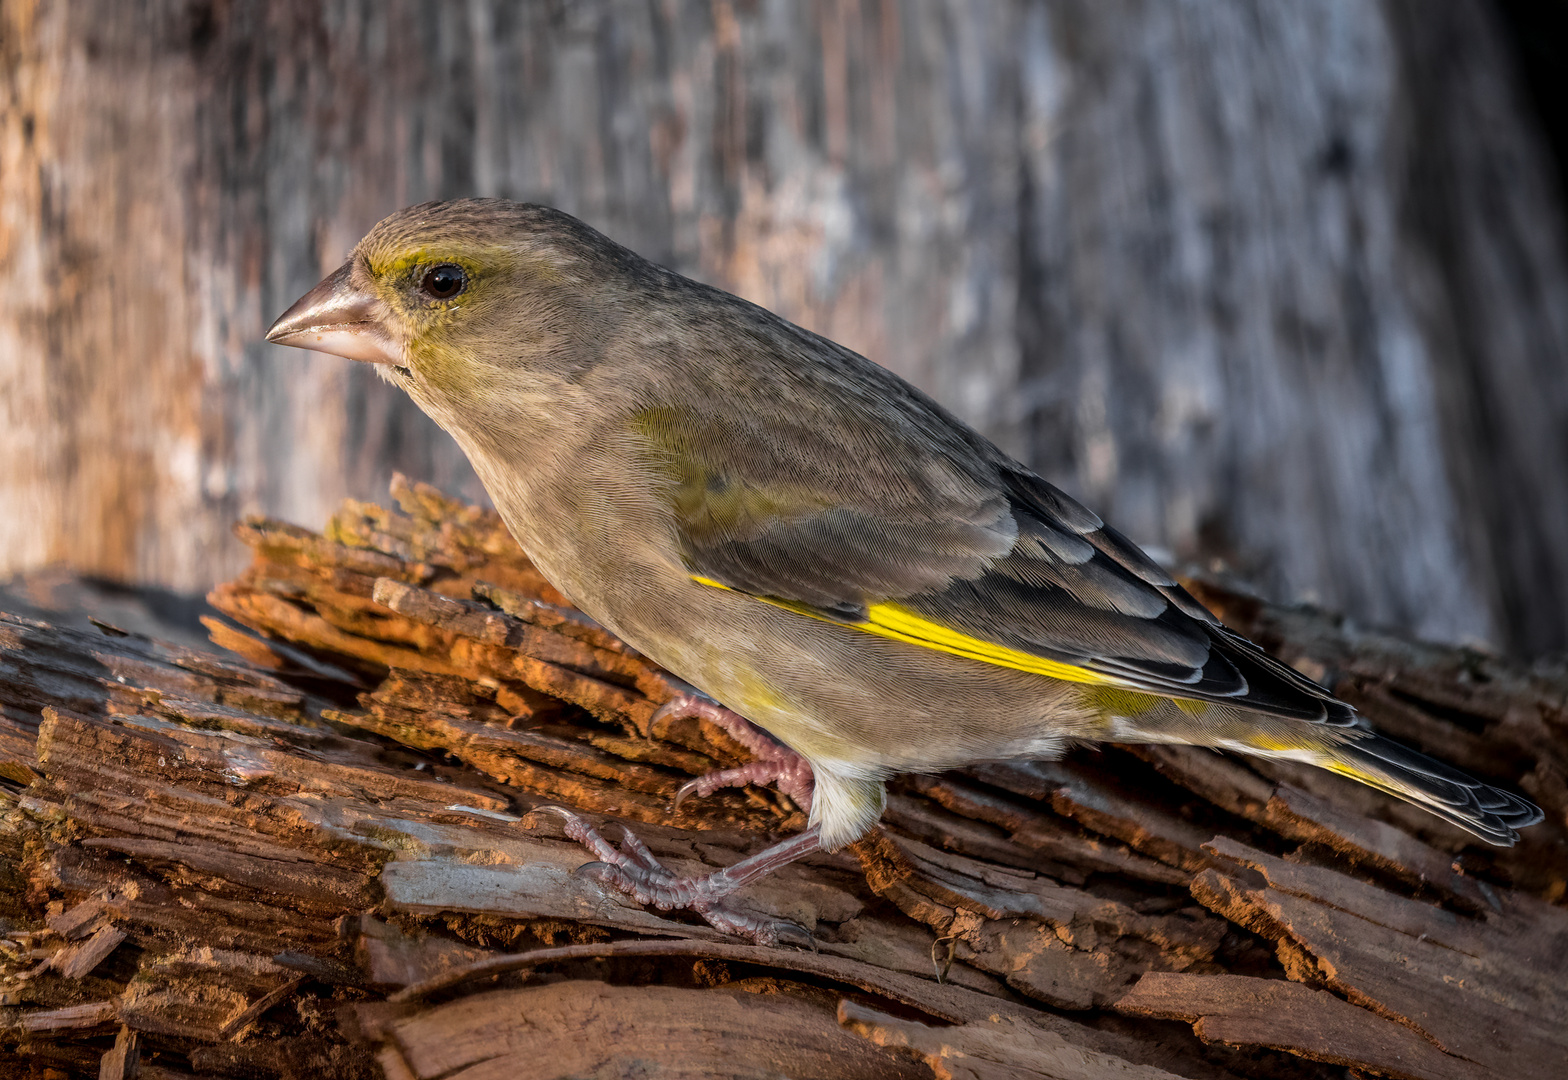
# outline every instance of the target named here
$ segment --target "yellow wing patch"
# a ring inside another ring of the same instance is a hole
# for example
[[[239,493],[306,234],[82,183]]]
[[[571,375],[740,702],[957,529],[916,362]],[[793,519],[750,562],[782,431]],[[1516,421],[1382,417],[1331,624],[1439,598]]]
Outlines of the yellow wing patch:
[[[883,603],[869,605],[865,621],[853,622],[828,618],[807,606],[768,597],[753,597],[763,602],[809,617],[884,637],[994,665],[1075,683],[1114,686],[1129,686],[1125,681],[1088,669],[978,639],[937,623],[897,604]],[[729,591],[736,591],[716,580],[694,575],[693,580],[704,585]]]

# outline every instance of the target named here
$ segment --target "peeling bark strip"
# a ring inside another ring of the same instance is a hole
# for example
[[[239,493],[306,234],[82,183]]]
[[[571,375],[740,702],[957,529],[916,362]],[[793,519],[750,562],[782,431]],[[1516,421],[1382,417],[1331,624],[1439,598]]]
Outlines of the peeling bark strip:
[[[753,1076],[1328,1080],[1346,1070],[1395,1080],[1550,1079],[1568,1058],[1568,846],[1568,674],[1353,631],[1316,612],[1278,609],[1198,581],[1192,585],[1232,623],[1355,702],[1383,730],[1500,783],[1518,782],[1549,814],[1514,850],[1479,849],[1431,817],[1315,770],[1173,747],[1077,751],[1054,763],[1009,762],[897,784],[881,831],[846,853],[813,857],[754,884],[738,901],[812,928],[817,954],[743,946],[686,917],[642,909],[573,872],[589,857],[532,808],[557,801],[636,828],[674,870],[727,866],[804,824],[800,810],[772,790],[728,790],[669,809],[674,792],[693,775],[745,761],[745,750],[700,720],[649,721],[681,684],[572,609],[542,581],[493,516],[397,478],[398,511],[349,502],[321,534],[258,519],[236,530],[256,554],[251,569],[211,595],[229,621],[209,624],[227,654],[171,646],[109,628],[95,635],[0,614],[0,1074],[76,1077],[440,1077],[667,1074]]]

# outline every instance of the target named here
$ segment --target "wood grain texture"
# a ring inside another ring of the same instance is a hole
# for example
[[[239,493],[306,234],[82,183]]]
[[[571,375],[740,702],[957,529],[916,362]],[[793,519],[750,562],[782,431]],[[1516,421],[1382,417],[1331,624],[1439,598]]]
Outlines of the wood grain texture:
[[[1165,1017],[1193,1022],[1196,1033],[1206,1041],[1271,1046],[1317,1060],[1360,1068],[1405,1080],[1430,1077],[1445,1080],[1479,1080],[1495,1073],[1449,1056],[1418,1033],[1327,993],[1293,982],[1237,976],[1205,976],[1174,973],[1148,973],[1116,1004],[1119,1009],[1139,1015]]]
[[[349,500],[320,533],[259,518],[240,528],[254,563],[213,593],[212,632],[231,652],[161,642],[106,625],[83,631],[0,613],[0,941],[0,1072],[55,1077],[222,1078],[702,1075],[1225,1080],[1329,1080],[1346,1072],[1404,1080],[1556,1076],[1567,1049],[1568,875],[1568,674],[1353,630],[1316,611],[1279,609],[1211,583],[1188,582],[1236,626],[1360,701],[1372,722],[1493,781],[1523,786],[1547,811],[1512,850],[1485,849],[1435,818],[1323,773],[1181,747],[1077,749],[1055,763],[1012,762],[894,783],[882,828],[845,852],[818,854],[752,883],[728,902],[810,929],[815,951],[744,945],[683,914],[640,907],[577,871],[591,857],[541,805],[566,803],[604,826],[629,825],[672,871],[698,873],[732,864],[806,824],[788,796],[749,787],[670,804],[690,776],[746,761],[747,751],[703,719],[654,715],[680,689],[665,673],[563,603],[506,535],[498,516],[398,478],[395,510]]]
[[[740,293],[868,354],[914,380],[1135,536],[1180,557],[1224,557],[1275,597],[1316,599],[1365,621],[1531,653],[1568,644],[1568,434],[1568,257],[1561,210],[1484,0],[1446,4],[1246,3],[684,0],[449,4],[171,0],[4,0],[0,122],[0,455],[0,571],[62,561],[96,573],[199,592],[243,565],[227,525],[243,512],[320,521],[342,496],[374,497],[393,467],[478,497],[462,456],[406,399],[356,365],[261,344],[260,331],[383,214],[419,199],[481,194],[551,201],[655,260]]]

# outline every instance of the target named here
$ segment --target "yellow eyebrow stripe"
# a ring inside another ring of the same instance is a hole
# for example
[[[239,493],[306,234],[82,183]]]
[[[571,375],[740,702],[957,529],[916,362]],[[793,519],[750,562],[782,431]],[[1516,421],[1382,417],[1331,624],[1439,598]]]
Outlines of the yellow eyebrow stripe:
[[[1095,685],[1130,685],[1123,680],[1084,668],[981,640],[943,626],[899,605],[886,602],[868,606],[866,621],[852,622],[828,618],[806,606],[774,598],[754,596],[759,601],[829,623],[994,665],[1065,681]],[[714,579],[693,575],[691,579],[702,585],[730,591],[738,591]]]

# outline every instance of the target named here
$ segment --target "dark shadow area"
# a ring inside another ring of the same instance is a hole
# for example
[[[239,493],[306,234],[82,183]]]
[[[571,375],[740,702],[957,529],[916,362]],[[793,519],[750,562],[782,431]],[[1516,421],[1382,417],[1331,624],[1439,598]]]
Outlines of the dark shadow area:
[[[1551,152],[1560,199],[1568,194],[1568,3],[1563,0],[1495,0],[1495,7],[1506,33],[1506,41],[1514,55],[1520,80],[1528,101]]]

